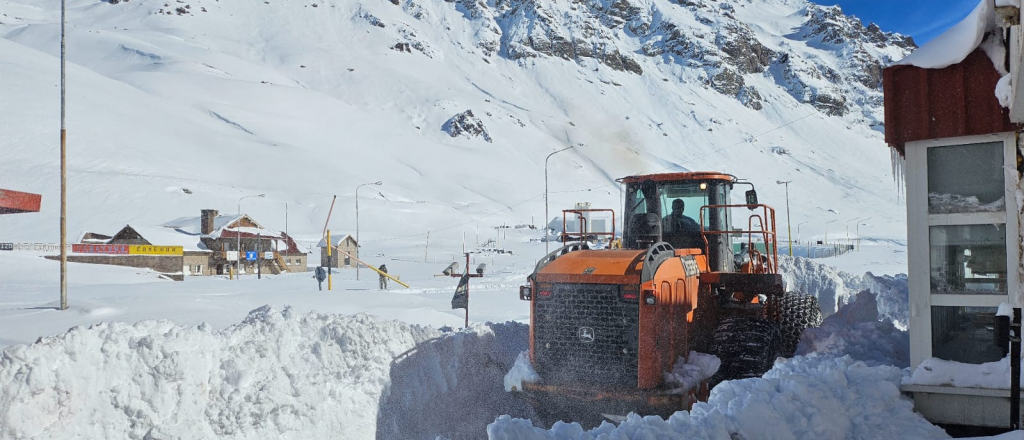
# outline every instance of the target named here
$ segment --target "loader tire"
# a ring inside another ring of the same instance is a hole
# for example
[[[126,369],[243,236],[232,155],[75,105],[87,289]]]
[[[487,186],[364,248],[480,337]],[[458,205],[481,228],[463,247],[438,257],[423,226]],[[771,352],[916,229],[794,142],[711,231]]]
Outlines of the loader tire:
[[[716,316],[709,306],[701,306],[694,310],[694,315],[691,327],[690,342],[690,350],[702,353],[711,353],[711,348],[714,344],[713,337],[716,326]]]
[[[781,315],[780,330],[782,334],[782,354],[786,357],[792,357],[796,350],[802,334],[805,329],[819,326],[823,319],[819,303],[816,297],[793,292],[787,292],[781,297],[780,309]]]
[[[773,366],[775,360],[781,353],[781,336],[777,322],[767,320],[734,316],[723,318],[715,331],[713,338],[713,352],[722,362],[714,381],[742,379],[761,376]]]

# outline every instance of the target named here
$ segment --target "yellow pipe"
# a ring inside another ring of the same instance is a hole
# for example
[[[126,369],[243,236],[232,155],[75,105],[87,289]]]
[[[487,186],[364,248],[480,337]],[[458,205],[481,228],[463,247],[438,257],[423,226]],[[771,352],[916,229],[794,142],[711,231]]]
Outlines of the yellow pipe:
[[[410,286],[402,282],[398,279],[386,273],[379,270],[371,265],[360,260],[351,254],[347,252],[340,249],[337,249],[338,252],[347,256],[348,256],[354,260],[365,265],[379,274],[386,277],[407,288],[410,288]]]
[[[328,266],[328,290],[330,291],[332,287],[332,283],[331,272],[330,267],[332,263],[332,257],[331,259],[332,252],[332,248],[330,231],[328,228],[327,232]]]

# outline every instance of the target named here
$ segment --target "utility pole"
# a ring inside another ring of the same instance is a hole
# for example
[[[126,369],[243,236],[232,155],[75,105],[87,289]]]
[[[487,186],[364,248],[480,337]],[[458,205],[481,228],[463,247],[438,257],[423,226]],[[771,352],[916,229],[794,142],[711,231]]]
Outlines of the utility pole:
[[[256,263],[258,279],[261,279],[262,254],[261,251],[261,233],[257,232],[256,253]]]
[[[240,264],[242,253],[241,244],[240,240],[241,236],[240,225],[241,218],[240,209],[240,202],[246,198],[256,197],[261,198],[265,197],[265,194],[254,195],[244,196],[239,199],[237,204],[236,211],[237,216],[238,214],[238,219],[236,219],[236,229],[235,231],[237,239],[236,241],[238,247],[237,251],[236,264],[236,270],[238,277],[235,279],[240,279]]]
[[[545,215],[543,229],[544,229],[545,249],[546,255],[549,251],[549,245],[548,222],[550,221],[548,209],[549,205],[548,200],[548,160],[554,155],[561,152],[574,148],[573,146],[567,147],[549,154],[545,159],[544,178],[545,176],[545,193],[544,197],[545,203]]]
[[[60,219],[60,245],[61,249],[60,264],[60,310],[67,310],[67,249],[66,238],[67,234],[66,221],[66,202],[67,198],[66,177],[67,168],[66,161],[66,127],[65,123],[66,103],[65,99],[66,93],[66,39],[65,35],[66,11],[66,0],[61,0],[61,94],[60,125],[61,186]]]
[[[787,234],[789,238],[789,256],[793,257],[791,228],[790,215],[789,203],[788,194],[788,184],[793,181],[780,181],[780,180],[776,183],[785,185],[786,200],[787,222]]]
[[[361,257],[359,250],[362,244],[359,237],[359,207],[358,203],[359,199],[358,195],[358,191],[360,187],[368,185],[382,185],[382,181],[375,181],[377,182],[367,183],[357,185],[355,192],[356,225],[356,259]],[[359,273],[360,263],[357,259],[356,263],[356,270],[357,280],[359,280]]]

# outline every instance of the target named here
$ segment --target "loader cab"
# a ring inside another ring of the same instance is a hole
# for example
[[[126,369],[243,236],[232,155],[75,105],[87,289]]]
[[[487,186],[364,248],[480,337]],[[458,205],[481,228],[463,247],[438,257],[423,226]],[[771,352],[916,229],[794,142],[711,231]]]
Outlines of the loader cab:
[[[728,205],[732,188],[736,181],[734,176],[716,173],[673,173],[642,176],[631,176],[620,180],[625,186],[623,249],[649,249],[654,243],[667,242],[677,249],[695,249],[708,256],[710,269],[714,271],[731,271],[733,262],[732,241],[730,234],[702,234],[700,228],[692,225],[703,225],[703,231],[726,231],[730,229],[729,210],[724,208],[700,209],[710,205]],[[682,205],[682,215],[686,220],[680,222],[678,208]],[[673,213],[673,204],[677,211]]]

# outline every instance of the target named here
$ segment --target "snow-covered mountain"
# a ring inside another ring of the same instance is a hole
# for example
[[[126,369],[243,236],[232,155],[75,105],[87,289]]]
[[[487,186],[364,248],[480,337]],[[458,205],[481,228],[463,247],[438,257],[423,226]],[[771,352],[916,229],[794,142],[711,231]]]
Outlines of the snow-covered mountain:
[[[905,216],[882,135],[881,68],[908,54],[914,42],[843,14],[837,7],[821,7],[802,0],[487,0],[428,1],[416,0],[68,0],[68,95],[69,235],[88,230],[113,232],[126,223],[157,225],[208,207],[232,214],[242,196],[265,192],[266,198],[245,200],[240,208],[270,228],[285,229],[285,203],[292,233],[320,234],[333,195],[339,195],[331,227],[346,233],[355,229],[355,186],[382,179],[384,185],[362,187],[360,220],[364,244],[395,238],[419,242],[430,229],[433,239],[461,240],[464,231],[505,223],[542,223],[545,156],[559,148],[576,147],[549,160],[552,213],[583,200],[601,208],[620,205],[615,177],[655,171],[721,170],[755,182],[762,200],[779,208],[780,230],[785,230],[785,192],[775,181],[788,179],[794,236],[822,236],[831,220],[831,238],[855,217],[872,217],[863,235],[900,238],[905,234]],[[56,241],[59,209],[59,0],[0,0],[0,188],[43,193],[43,213],[0,217],[0,241]]]

